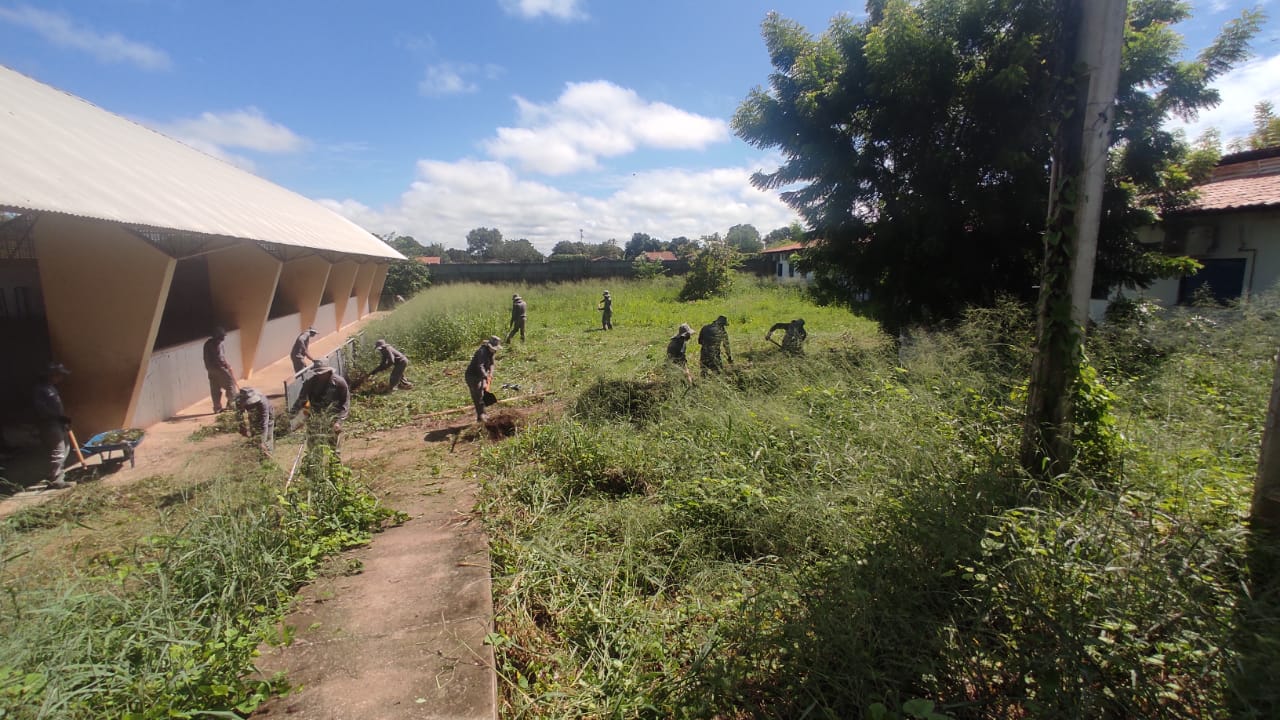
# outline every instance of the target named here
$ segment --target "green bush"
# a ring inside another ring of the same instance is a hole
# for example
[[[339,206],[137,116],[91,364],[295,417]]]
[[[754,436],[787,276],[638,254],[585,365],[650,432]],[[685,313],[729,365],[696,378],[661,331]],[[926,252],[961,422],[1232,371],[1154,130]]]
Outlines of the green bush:
[[[734,270],[739,263],[738,253],[730,246],[717,236],[703,238],[703,247],[690,259],[690,267],[679,295],[680,301],[704,300],[712,297],[727,295],[734,285]]]

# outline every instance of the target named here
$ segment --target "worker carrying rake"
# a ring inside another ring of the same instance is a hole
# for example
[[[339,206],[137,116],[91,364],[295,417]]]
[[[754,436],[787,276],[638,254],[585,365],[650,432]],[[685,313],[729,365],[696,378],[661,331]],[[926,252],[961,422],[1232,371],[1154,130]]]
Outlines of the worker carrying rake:
[[[785,352],[796,355],[803,354],[803,345],[808,336],[805,327],[805,321],[801,319],[795,319],[787,323],[780,322],[773,325],[766,334],[765,339],[779,346]],[[775,331],[782,331],[784,335],[780,345],[771,337]]]

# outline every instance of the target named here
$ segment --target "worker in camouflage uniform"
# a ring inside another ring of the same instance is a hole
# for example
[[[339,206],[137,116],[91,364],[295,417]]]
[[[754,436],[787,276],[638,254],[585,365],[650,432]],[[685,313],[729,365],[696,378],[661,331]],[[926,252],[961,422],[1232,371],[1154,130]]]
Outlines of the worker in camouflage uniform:
[[[75,483],[65,480],[65,462],[71,448],[68,436],[71,420],[66,415],[57,386],[70,374],[66,367],[58,363],[50,363],[34,388],[33,399],[37,428],[41,441],[49,452],[50,461],[47,489],[63,489],[74,487]]]
[[[520,295],[514,294],[512,300],[512,305],[510,325],[510,330],[505,342],[510,343],[515,334],[519,332],[521,341],[525,342],[525,330],[527,318],[527,305]]]
[[[780,347],[785,352],[796,355],[803,354],[803,344],[807,338],[807,333],[805,329],[805,323],[803,319],[796,319],[786,323],[779,322],[773,325],[766,334],[766,340],[773,342],[772,335],[775,331],[783,331],[784,335]]]
[[[350,411],[350,390],[346,380],[335,372],[333,367],[321,360],[317,360],[312,365],[313,375],[306,380],[291,410],[295,415],[308,405],[311,413],[307,418],[313,430],[325,432],[335,448],[344,422]]]
[[[295,374],[301,372],[306,366],[306,361],[316,362],[316,359],[309,354],[309,345],[311,341],[318,333],[314,327],[309,327],[300,334],[296,339],[291,350],[290,356],[292,361]]]
[[[237,386],[232,369],[225,356],[225,345],[226,331],[219,327],[214,330],[211,337],[203,345],[203,360],[208,376],[213,410],[215,414],[232,407],[237,390]],[[225,393],[225,406],[222,400]]]
[[[489,390],[494,370],[496,353],[501,346],[501,340],[496,336],[492,336],[487,340],[480,344],[465,372],[465,379],[476,413],[477,422],[483,422],[487,419],[485,411],[484,396]]]
[[[724,368],[721,357],[721,349],[723,348],[724,356],[731,366],[733,362],[727,328],[727,318],[721,314],[714,322],[704,326],[699,333],[698,340],[700,347],[701,374],[705,376],[710,372],[721,372]]]
[[[241,387],[237,394],[235,404],[237,420],[241,434],[247,438],[259,437],[259,447],[268,454],[274,447],[274,424],[273,411],[268,396],[251,387]]]
[[[609,330],[613,329],[612,320],[612,301],[609,290],[604,290],[602,300],[598,303],[598,307],[602,312],[602,330]]]
[[[680,325],[676,334],[669,341],[667,348],[667,355],[668,361],[680,367],[684,373],[687,381],[691,381],[691,376],[687,367],[687,344],[694,332],[689,324],[685,323]]]
[[[372,375],[378,373],[390,367],[391,370],[387,392],[391,392],[397,388],[410,389],[413,385],[404,377],[408,364],[407,356],[389,344],[383,339],[377,339],[374,344],[374,348],[381,354],[381,363],[368,374]]]

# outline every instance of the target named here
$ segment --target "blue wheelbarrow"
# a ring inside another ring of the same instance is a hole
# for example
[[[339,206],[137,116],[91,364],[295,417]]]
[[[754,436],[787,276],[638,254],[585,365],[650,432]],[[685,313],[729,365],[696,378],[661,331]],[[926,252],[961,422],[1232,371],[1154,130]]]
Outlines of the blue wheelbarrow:
[[[114,463],[122,463],[127,459],[132,467],[134,466],[134,454],[136,446],[145,438],[145,431],[140,428],[111,430],[97,434],[79,447],[79,454],[84,458],[95,455],[99,455],[103,464]],[[113,455],[120,452],[119,456]]]

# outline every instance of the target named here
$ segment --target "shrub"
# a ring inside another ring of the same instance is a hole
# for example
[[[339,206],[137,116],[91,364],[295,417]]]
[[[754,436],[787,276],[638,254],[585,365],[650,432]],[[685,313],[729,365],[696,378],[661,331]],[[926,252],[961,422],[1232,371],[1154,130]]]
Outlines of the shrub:
[[[680,301],[702,300],[717,296],[727,295],[732,288],[734,279],[734,270],[739,261],[738,253],[718,236],[703,238],[703,247],[690,259],[690,267],[679,295]]]

